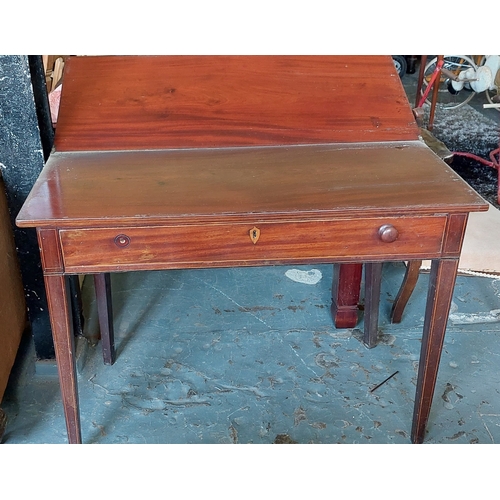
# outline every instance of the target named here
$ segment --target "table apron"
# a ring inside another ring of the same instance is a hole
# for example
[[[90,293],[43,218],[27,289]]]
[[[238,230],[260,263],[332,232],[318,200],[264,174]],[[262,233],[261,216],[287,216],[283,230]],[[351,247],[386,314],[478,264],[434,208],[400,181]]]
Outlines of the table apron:
[[[58,233],[64,270],[67,274],[136,270],[273,265],[292,263],[318,263],[364,261],[387,261],[442,257],[443,240],[447,221],[446,215],[419,217],[399,217],[277,222],[223,223],[151,226],[68,229],[60,229]],[[397,235],[394,241],[384,241],[381,236],[381,228],[387,226],[395,229]]]

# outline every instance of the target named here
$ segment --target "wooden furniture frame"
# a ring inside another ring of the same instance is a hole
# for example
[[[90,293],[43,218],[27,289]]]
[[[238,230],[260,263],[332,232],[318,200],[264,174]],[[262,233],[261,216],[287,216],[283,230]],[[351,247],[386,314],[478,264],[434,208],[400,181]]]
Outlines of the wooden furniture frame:
[[[419,132],[390,57],[211,57],[77,57],[67,62],[54,151],[18,216],[18,226],[37,228],[44,272],[69,442],[81,443],[76,369],[67,279],[73,274],[95,274],[100,316],[110,363],[113,352],[109,273],[141,270],[323,263],[334,263],[334,315],[341,306],[342,294],[359,284],[361,264],[366,264],[365,343],[372,348],[376,343],[381,266],[384,261],[432,259],[411,439],[417,444],[424,440],[468,212],[486,210],[488,205],[417,137]],[[342,277],[343,269],[352,277],[351,286]],[[95,83],[87,85],[90,72]]]

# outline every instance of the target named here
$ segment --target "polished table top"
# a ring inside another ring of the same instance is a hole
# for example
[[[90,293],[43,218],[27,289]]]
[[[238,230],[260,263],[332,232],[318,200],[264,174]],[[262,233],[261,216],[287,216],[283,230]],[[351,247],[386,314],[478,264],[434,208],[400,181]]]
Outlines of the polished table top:
[[[102,56],[69,58],[65,66],[62,93],[55,140],[55,151],[86,151],[226,147],[328,143],[400,141],[418,139],[418,129],[401,82],[390,56]]]
[[[474,190],[446,165],[420,141],[386,143],[303,145],[271,147],[221,148],[216,149],[53,153],[17,218],[19,226],[51,226],[64,227],[155,224],[166,222],[184,223],[265,219],[269,220],[303,218],[312,220],[339,216],[362,217],[391,214],[402,215],[463,212],[487,210],[487,206]]]

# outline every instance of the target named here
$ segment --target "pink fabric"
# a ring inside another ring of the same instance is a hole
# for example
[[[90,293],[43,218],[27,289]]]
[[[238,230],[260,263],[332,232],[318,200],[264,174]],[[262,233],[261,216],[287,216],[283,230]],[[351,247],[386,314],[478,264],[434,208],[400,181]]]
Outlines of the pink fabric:
[[[59,108],[62,86],[62,84],[55,89],[49,93],[49,104],[51,113],[51,117],[53,125],[55,126],[57,122]]]

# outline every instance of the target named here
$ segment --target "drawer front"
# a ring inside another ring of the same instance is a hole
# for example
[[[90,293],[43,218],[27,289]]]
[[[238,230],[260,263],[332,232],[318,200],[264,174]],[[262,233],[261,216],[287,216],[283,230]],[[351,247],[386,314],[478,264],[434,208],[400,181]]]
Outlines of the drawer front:
[[[296,263],[365,260],[398,260],[414,258],[431,258],[440,256],[446,221],[445,215],[432,217],[408,218],[341,219],[330,221],[280,222],[189,225],[122,228],[104,228],[73,230],[59,230],[65,272],[76,272],[114,270],[236,266],[276,264],[290,262]]]

